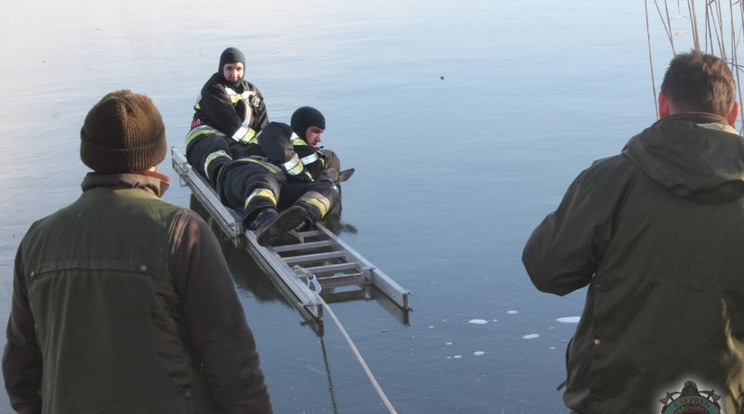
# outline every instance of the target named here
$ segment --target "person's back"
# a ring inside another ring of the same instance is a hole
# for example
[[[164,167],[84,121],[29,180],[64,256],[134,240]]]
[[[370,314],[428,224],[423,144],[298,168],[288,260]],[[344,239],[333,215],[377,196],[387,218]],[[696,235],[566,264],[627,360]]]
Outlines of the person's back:
[[[31,309],[35,317],[37,337],[44,364],[42,391],[44,413],[122,412],[184,413],[197,407],[199,412],[218,412],[204,382],[195,371],[195,364],[186,348],[179,320],[178,297],[165,261],[173,227],[184,210],[166,203],[140,188],[102,187],[88,190],[74,204],[34,224],[23,241],[19,266],[24,269]]]
[[[560,206],[536,228],[525,247],[523,261],[534,284],[543,291],[564,295],[589,284],[585,309],[567,353],[566,405],[581,414],[639,412],[660,412],[664,395],[680,390],[686,381],[696,381],[702,390],[715,390],[728,412],[737,412],[744,398],[744,273],[744,257],[741,253],[744,241],[744,141],[732,127],[739,106],[733,103],[733,79],[721,60],[695,52],[673,59],[667,78],[681,78],[663,86],[659,113],[662,119],[631,139],[620,155],[598,161],[579,175],[567,192]],[[705,96],[727,90],[730,95],[720,98],[721,108],[696,107],[691,111],[677,84],[695,83],[690,79],[717,78],[722,71],[721,79],[707,84],[725,83]]]
[[[90,110],[81,131],[80,159],[94,171],[86,176],[82,185],[83,193],[76,202],[33,224],[19,246],[15,262],[13,300],[3,358],[3,376],[13,409],[23,413],[207,413],[230,412],[272,413],[271,405],[252,335],[217,240],[209,227],[195,213],[160,200],[169,180],[155,170],[166,154],[165,130],[161,116],[148,97],[123,90],[108,94]]]

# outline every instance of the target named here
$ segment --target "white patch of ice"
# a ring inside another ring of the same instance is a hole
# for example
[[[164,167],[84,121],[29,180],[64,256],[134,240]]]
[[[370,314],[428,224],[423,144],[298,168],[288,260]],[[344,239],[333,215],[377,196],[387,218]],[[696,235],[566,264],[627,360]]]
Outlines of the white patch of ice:
[[[507,314],[514,315],[512,314],[517,314],[520,313],[516,310],[509,310],[508,309]]]
[[[541,335],[537,334],[528,334],[523,336],[523,339],[534,339],[539,337]]]
[[[485,352],[483,351],[478,351],[474,352],[474,355],[477,356],[481,356],[485,354]]]
[[[482,319],[471,319],[469,322],[469,323],[474,324],[486,324],[487,322],[486,320]]]
[[[555,320],[559,322],[562,323],[578,323],[580,319],[580,316],[569,316],[567,317],[560,317]]]

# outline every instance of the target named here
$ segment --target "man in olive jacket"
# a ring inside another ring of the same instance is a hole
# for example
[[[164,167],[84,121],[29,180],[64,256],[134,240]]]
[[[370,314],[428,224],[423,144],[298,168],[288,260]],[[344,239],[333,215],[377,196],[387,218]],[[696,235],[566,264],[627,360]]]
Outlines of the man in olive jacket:
[[[679,392],[687,381],[695,381],[701,390],[713,390],[728,414],[741,412],[744,401],[744,140],[733,128],[740,107],[735,101],[736,88],[730,71],[723,60],[694,50],[674,58],[667,69],[658,99],[660,120],[630,140],[619,155],[597,161],[572,183],[560,204],[533,232],[523,252],[523,263],[537,289],[562,296],[588,285],[585,309],[567,352],[566,406],[580,414],[647,413],[660,412],[667,393]]]
[[[272,409],[251,330],[247,324],[226,263],[213,232],[195,213],[160,200],[169,180],[154,168],[164,159],[166,150],[165,130],[160,114],[148,97],[119,90],[107,95],[89,111],[81,131],[80,153],[83,162],[93,170],[82,182],[83,193],[77,201],[32,225],[19,246],[15,260],[13,297],[3,361],[4,382],[14,409],[20,413],[80,414],[85,413],[272,413]]]

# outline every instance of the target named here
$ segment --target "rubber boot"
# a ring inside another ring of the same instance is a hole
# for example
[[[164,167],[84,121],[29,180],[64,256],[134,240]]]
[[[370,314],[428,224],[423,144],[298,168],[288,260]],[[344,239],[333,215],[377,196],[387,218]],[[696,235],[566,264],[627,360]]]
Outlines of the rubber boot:
[[[268,246],[290,244],[298,244],[304,241],[303,237],[295,231],[305,220],[306,214],[304,209],[297,207],[291,207],[279,214],[272,208],[268,208],[264,210],[250,223],[249,227],[255,231],[258,243],[262,246]]]
[[[310,204],[301,201],[296,203],[290,208],[297,208],[303,210],[304,214],[304,219],[299,228],[303,230],[311,229],[315,223],[321,220],[323,216],[318,208]]]

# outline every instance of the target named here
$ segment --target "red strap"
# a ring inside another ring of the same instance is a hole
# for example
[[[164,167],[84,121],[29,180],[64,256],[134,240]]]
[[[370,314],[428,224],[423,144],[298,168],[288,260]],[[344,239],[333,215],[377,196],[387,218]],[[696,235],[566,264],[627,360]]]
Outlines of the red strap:
[[[200,119],[196,118],[192,119],[192,120],[190,128],[192,129],[202,124],[205,124],[205,122]]]

